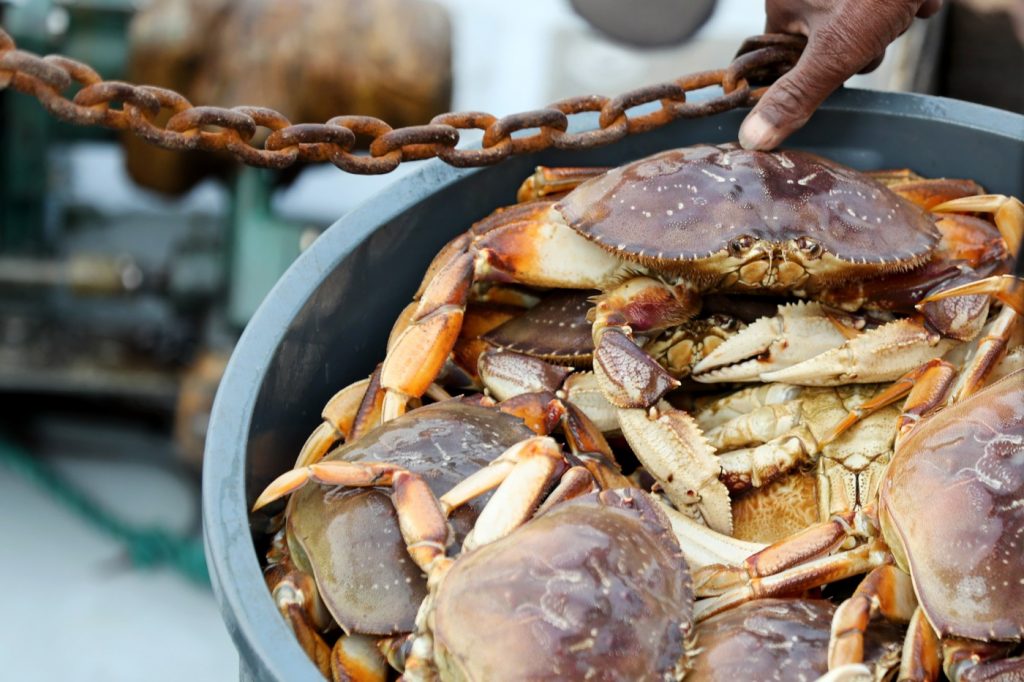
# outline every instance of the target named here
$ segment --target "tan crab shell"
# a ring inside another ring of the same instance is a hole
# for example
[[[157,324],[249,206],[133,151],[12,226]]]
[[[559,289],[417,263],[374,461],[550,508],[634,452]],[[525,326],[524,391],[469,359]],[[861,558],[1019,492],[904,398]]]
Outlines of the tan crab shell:
[[[483,338],[492,346],[562,364],[585,366],[592,362],[593,342],[590,324],[587,319],[587,314],[593,307],[592,296],[598,292],[566,290],[556,290],[546,295],[535,307],[513,318],[485,334]]]
[[[941,636],[955,636],[978,640],[1018,640],[1024,637],[1024,401],[1024,370],[1018,370],[959,404],[945,409],[911,434],[900,446],[882,483],[880,497],[883,533],[900,566],[911,573],[918,598],[931,624]]]
[[[730,144],[694,146],[662,152],[617,168],[580,185],[554,207],[574,230],[627,258],[667,271],[679,271],[694,278],[715,281],[754,258],[774,262],[795,261],[820,282],[834,282],[864,275],[908,269],[928,259],[940,236],[929,214],[858,171],[810,153],[792,150],[770,152],[750,151]]]
[[[828,671],[827,653],[835,605],[825,600],[813,599],[760,599],[743,604],[702,622],[696,631],[699,652],[694,658],[685,681],[692,682],[735,682],[753,680],[764,682],[780,682],[792,680],[812,681]],[[901,629],[892,624],[882,621],[872,624],[865,637],[864,663],[884,670],[898,662],[903,639]]]
[[[334,619],[347,632],[387,635],[412,631],[417,607],[426,595],[426,585],[421,572],[409,557],[388,490],[329,487],[314,485],[305,487],[293,495],[288,508],[288,539],[297,562],[315,576],[322,597]],[[380,461],[400,465],[424,476],[434,493],[439,496],[472,473],[487,465],[508,447],[533,435],[521,420],[499,411],[450,400],[417,409],[366,434],[362,439],[335,449],[323,461]],[[450,520],[458,542],[470,531],[487,498],[483,496],[455,512]]]
[[[620,489],[591,494],[558,505],[506,537],[458,559],[442,582],[435,601],[433,633],[438,662],[444,680],[678,679],[693,623],[693,593],[688,568],[665,516],[641,490]]]

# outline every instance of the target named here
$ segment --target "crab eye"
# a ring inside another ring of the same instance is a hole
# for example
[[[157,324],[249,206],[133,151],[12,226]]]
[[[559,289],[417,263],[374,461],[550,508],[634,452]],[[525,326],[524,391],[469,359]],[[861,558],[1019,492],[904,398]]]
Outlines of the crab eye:
[[[743,235],[732,240],[729,244],[729,250],[731,255],[737,257],[748,251],[754,241],[752,237],[748,235]]]
[[[799,237],[796,241],[796,245],[800,250],[804,251],[807,256],[813,258],[819,258],[823,250],[820,243],[813,239],[806,237]]]

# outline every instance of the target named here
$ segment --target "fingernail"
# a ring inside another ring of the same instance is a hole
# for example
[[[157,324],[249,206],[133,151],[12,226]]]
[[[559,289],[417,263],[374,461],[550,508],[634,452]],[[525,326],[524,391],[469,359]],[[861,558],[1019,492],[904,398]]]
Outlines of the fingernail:
[[[751,113],[744,121],[739,131],[738,138],[741,146],[746,149],[757,150],[768,150],[775,146],[779,131],[758,113]]]

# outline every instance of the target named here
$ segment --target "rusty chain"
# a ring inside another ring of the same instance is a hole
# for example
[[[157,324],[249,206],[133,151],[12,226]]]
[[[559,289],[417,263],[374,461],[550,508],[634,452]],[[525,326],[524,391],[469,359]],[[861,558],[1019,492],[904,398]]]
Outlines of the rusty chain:
[[[755,103],[765,89],[750,84],[775,79],[794,65],[806,43],[802,37],[772,34],[748,38],[729,67],[691,74],[672,81],[638,88],[612,98],[592,94],[560,100],[540,109],[499,117],[483,112],[453,112],[435,116],[429,124],[394,129],[384,121],[370,116],[337,116],[324,123],[295,124],[273,109],[249,106],[227,108],[193,105],[183,96],[169,89],[105,80],[87,64],[59,55],[40,56],[18,49],[13,39],[0,27],[0,91],[8,87],[37,98],[45,109],[61,121],[131,132],[156,145],[173,150],[226,151],[247,165],[281,169],[298,162],[330,162],[346,172],[361,174],[387,174],[404,161],[438,158],[455,167],[471,167],[495,164],[510,156],[535,152],[552,147],[570,150],[590,149],[615,142],[630,134],[656,129],[678,118],[700,118]],[[598,112],[598,129],[568,133],[570,115]],[[481,149],[459,149],[460,130],[483,130]],[[714,86],[721,87],[722,94],[695,102],[686,101],[688,92]],[[630,109],[657,101],[661,107],[641,115],[630,115]],[[258,129],[269,130],[259,147]],[[77,84],[78,90],[70,97],[64,94]],[[522,131],[536,131],[517,136]]]

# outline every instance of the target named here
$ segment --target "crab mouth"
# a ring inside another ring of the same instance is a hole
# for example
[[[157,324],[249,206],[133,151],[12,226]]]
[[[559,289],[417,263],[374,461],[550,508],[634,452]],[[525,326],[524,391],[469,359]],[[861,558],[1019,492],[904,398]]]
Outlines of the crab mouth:
[[[751,250],[737,257],[730,254],[730,263],[724,269],[727,273],[723,282],[724,287],[753,290],[790,291],[802,288],[811,278],[811,272],[802,258],[782,246],[772,245]]]

